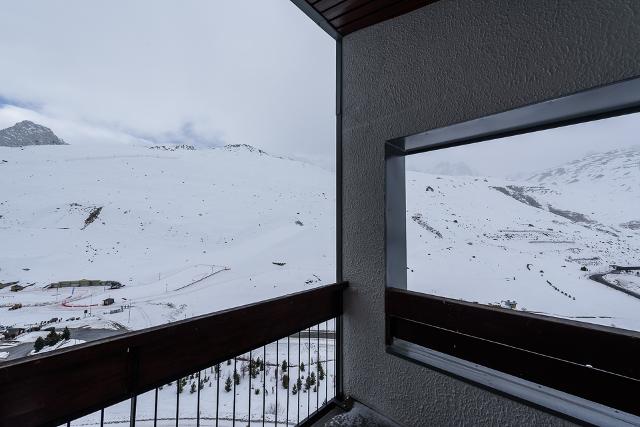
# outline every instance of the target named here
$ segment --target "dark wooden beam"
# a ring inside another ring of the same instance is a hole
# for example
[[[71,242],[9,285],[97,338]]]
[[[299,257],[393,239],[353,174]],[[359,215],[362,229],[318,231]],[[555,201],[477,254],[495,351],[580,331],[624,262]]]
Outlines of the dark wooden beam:
[[[391,288],[386,291],[386,311],[389,343],[394,339],[400,339],[537,383],[640,416],[640,370],[637,363],[640,358],[640,333],[476,304]]]
[[[349,0],[320,0],[313,3],[314,8],[319,11],[319,12],[324,14],[324,12],[331,8],[338,6],[336,5],[346,4],[350,3]]]
[[[342,292],[346,284],[340,283],[319,288],[169,324],[105,339],[58,351],[0,365],[0,426],[54,425],[82,416],[229,359],[342,314]]]
[[[603,326],[522,312],[460,301],[403,290],[389,288],[386,294],[386,309],[387,315],[430,325],[496,342],[508,344],[523,349],[635,378],[640,380],[640,367],[637,362],[640,358],[640,333]]]
[[[339,33],[345,35],[356,31],[402,15],[433,3],[438,0],[404,0],[393,2],[388,0],[384,0],[384,7],[376,10],[372,5],[366,8],[369,13],[365,14],[357,10],[330,21],[333,26],[337,29]]]
[[[326,31],[335,38],[335,34],[345,35],[358,30],[384,21],[409,12],[432,3],[438,0],[291,0]]]

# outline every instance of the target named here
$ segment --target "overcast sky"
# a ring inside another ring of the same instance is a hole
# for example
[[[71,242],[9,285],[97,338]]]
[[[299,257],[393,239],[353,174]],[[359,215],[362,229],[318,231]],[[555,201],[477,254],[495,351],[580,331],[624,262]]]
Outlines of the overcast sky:
[[[300,157],[328,165],[333,163],[335,139],[335,42],[288,0],[151,0],[90,2],[85,0],[44,1],[26,0],[0,0],[2,18],[0,28],[0,128],[9,127],[19,120],[28,119],[47,125],[71,144],[146,141],[158,143],[188,143],[204,146],[227,144],[250,144],[278,154]]]
[[[612,118],[537,132],[496,140],[429,152],[411,156],[407,162],[407,169],[431,172],[442,168],[442,163],[455,165],[462,163],[479,175],[503,177],[526,177],[543,170],[561,165],[570,161],[582,158],[590,153],[629,148],[633,147],[640,150],[640,113]]]

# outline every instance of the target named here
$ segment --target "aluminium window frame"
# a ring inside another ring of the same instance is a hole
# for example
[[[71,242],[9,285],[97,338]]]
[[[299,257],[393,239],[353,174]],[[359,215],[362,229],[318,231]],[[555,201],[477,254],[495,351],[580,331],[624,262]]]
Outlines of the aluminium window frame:
[[[640,425],[640,366],[636,366],[640,356],[640,333],[597,325],[469,303],[407,290],[407,275],[405,157],[409,155],[608,118],[640,112],[640,78],[633,78],[413,135],[387,141],[385,148],[385,191],[386,351],[392,354],[582,423]]]

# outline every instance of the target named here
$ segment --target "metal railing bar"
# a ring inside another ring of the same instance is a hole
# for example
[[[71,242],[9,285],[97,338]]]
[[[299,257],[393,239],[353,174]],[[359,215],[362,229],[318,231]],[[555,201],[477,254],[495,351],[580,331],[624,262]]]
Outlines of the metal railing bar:
[[[325,365],[325,403],[329,402],[328,392],[329,374],[328,345],[329,341],[328,340],[328,321],[325,321],[325,360],[326,358]]]
[[[200,380],[201,376],[201,371],[198,371],[197,376],[197,414],[196,427],[200,427],[200,396],[201,384]]]
[[[263,346],[263,362],[262,360],[263,366],[263,391],[262,396],[263,400],[262,409],[262,423],[263,427],[264,427],[265,423],[265,414],[266,392],[266,366],[267,368],[266,361],[266,346]]]
[[[278,389],[279,383],[278,385],[279,376],[278,378],[279,358],[279,340],[276,340],[276,354],[275,377],[275,423],[274,427],[277,427],[278,419]]]
[[[300,372],[301,360],[301,334],[299,330],[298,335],[298,370],[297,368],[298,375],[298,379],[296,385],[297,389],[298,387],[297,394],[297,407],[298,405],[297,413],[297,422],[299,425],[300,419],[300,397],[301,391],[298,386],[301,382],[300,378],[301,376]]]
[[[123,424],[129,423],[129,419],[125,419],[121,420],[117,420],[107,421],[106,423],[110,425]],[[186,421],[195,421],[197,417],[193,416],[187,416],[185,417],[181,417],[181,420]],[[212,421],[216,419],[211,416],[201,416],[201,420],[206,421]],[[245,416],[238,416],[235,421],[248,422],[248,418]],[[174,419],[173,417],[159,417],[158,420],[161,421],[170,421]],[[148,422],[152,421],[152,418],[138,418],[137,421],[142,422]],[[225,421],[232,421],[231,417],[226,417],[222,416],[224,417],[219,417],[220,420]],[[262,420],[259,418],[253,418],[250,422],[257,423]],[[288,425],[294,425],[296,424],[290,423]]]
[[[136,415],[137,399],[137,395],[134,395],[130,400],[130,427],[135,427]]]
[[[316,411],[319,407],[320,382],[319,376],[320,356],[320,324],[318,324],[317,327],[317,349],[316,372]],[[325,339],[326,341],[326,336]]]
[[[338,347],[339,343],[338,334],[338,320],[333,318],[333,328],[335,331],[335,340],[333,344],[333,395],[336,396],[338,395],[338,382],[336,376],[336,372],[338,369]]]
[[[251,404],[252,390],[251,383],[252,385],[253,367],[253,362],[252,353],[250,350],[249,357],[249,381],[248,402],[248,409],[249,427],[251,424]]]
[[[291,379],[290,374],[291,359],[290,358],[290,338],[291,337],[287,336],[287,374],[288,378],[287,391],[287,402],[286,415],[287,425],[289,422],[289,401],[291,384],[290,383]]]
[[[176,382],[176,409],[175,426],[178,427],[179,425],[179,407],[180,393],[180,389],[182,380],[180,377]]]
[[[216,411],[215,416],[216,414],[215,422],[216,420],[215,426],[218,427],[219,413],[219,402],[220,382],[220,373],[221,369],[220,364],[217,364],[217,374],[216,383],[217,381],[216,388]]]
[[[237,361],[235,357],[234,356],[234,360],[233,367],[234,365],[233,376],[233,410],[232,414],[233,414],[232,426],[235,426],[236,410],[236,378],[237,368],[236,370],[237,365]]]
[[[155,389],[154,406],[154,424],[153,422],[154,427],[157,427],[157,420],[158,402],[158,388]]]
[[[310,383],[311,363],[311,328],[307,328],[308,342],[308,357],[307,372],[307,376],[306,383],[309,384],[309,388],[307,391],[307,418],[309,417],[310,413],[310,398],[312,390],[311,387]]]

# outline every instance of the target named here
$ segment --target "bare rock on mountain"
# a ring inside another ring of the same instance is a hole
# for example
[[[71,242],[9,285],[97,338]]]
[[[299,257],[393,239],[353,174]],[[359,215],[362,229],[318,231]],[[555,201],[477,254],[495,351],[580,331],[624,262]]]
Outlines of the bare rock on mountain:
[[[0,131],[0,146],[9,147],[20,147],[32,145],[67,145],[64,141],[56,136],[50,129],[44,126],[26,120],[18,123],[13,126]]]

